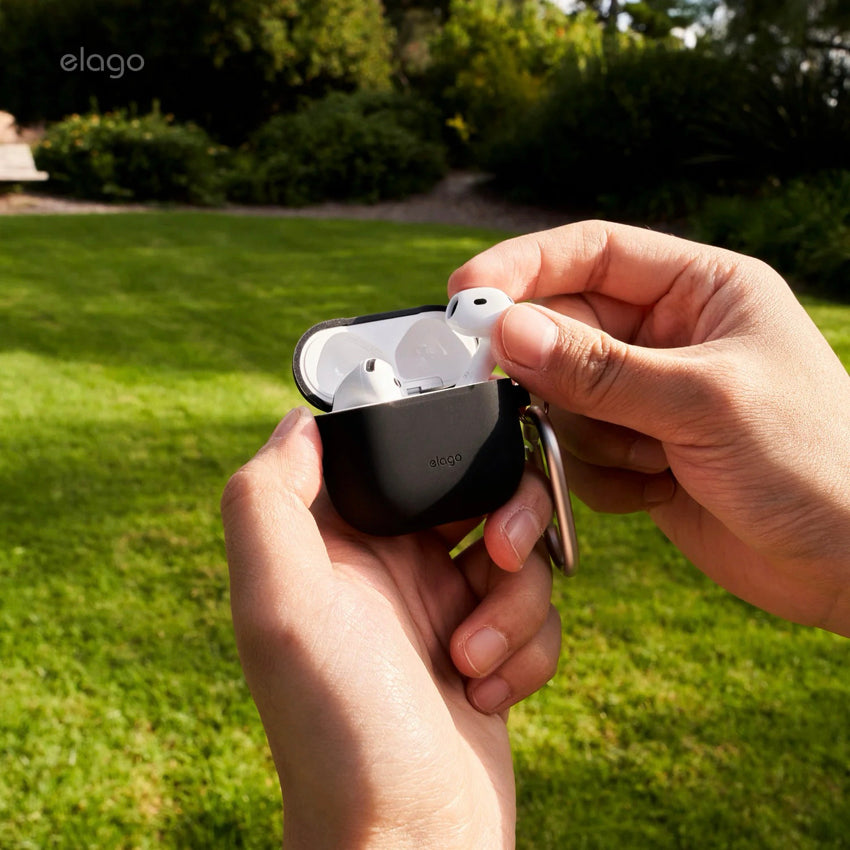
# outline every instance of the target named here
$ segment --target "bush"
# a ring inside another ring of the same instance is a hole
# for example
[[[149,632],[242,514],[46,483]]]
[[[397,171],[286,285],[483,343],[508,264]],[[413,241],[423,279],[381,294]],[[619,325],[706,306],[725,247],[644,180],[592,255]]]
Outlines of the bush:
[[[547,98],[540,105],[531,119],[495,145],[488,165],[504,184],[527,199],[581,206],[618,206],[624,203],[641,211],[650,205],[647,197],[663,187],[666,193],[673,193],[686,177],[685,161],[694,150],[702,122],[694,119],[734,87],[711,58],[697,52],[634,48],[601,56],[582,68],[569,61],[560,71]]]
[[[377,0],[126,0],[0,0],[0,104],[24,122],[55,121],[70,113],[87,111],[94,98],[103,112],[134,105],[146,112],[156,99],[181,121],[193,120],[228,143],[239,144],[270,115],[294,108],[299,97],[322,95],[332,89],[389,87],[391,74],[391,33]],[[144,62],[143,70],[115,75],[100,70],[93,56],[127,58],[137,54]],[[83,55],[89,58],[71,73],[60,64],[64,55]]]
[[[796,179],[761,198],[728,197],[711,199],[692,220],[694,235],[701,240],[759,257],[773,266],[783,274],[817,292],[850,301],[850,171],[823,173],[812,179]]]
[[[335,93],[319,101],[310,102],[297,113],[275,117],[259,130],[242,156],[240,171],[235,177],[229,194],[236,199],[296,206],[331,199],[355,200],[369,202],[401,197],[430,188],[445,171],[445,154],[439,139],[439,124],[435,113],[427,106],[407,96],[388,93],[359,92],[354,94]]]
[[[49,191],[80,198],[131,201],[155,200],[207,204],[222,200],[218,170],[228,150],[214,144],[206,133],[196,126],[175,124],[170,117],[155,112],[142,117],[133,117],[122,111],[104,114],[74,115],[50,127],[33,152],[38,166],[50,173]]]
[[[736,58],[717,56],[705,51],[637,48],[609,53],[581,68],[568,62],[531,118],[501,140],[486,165],[512,190],[525,193],[525,199],[596,208],[621,215],[675,215],[709,193],[756,189],[773,178],[787,179],[822,168],[850,168],[850,90],[836,88],[835,81],[814,71],[779,75],[749,67]]]

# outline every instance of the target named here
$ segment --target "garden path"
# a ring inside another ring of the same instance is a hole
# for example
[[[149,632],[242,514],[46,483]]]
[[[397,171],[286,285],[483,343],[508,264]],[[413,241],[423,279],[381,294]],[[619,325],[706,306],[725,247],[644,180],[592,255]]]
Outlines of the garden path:
[[[404,200],[365,204],[330,202],[298,208],[229,205],[209,211],[246,215],[273,217],[347,218],[418,223],[439,223],[527,232],[550,228],[572,220],[568,214],[527,205],[514,204],[497,196],[485,188],[486,177],[475,172],[451,172],[430,191]],[[38,194],[12,192],[0,197],[0,214],[52,214],[109,213],[158,209],[163,207],[139,204],[121,205],[73,200]],[[165,209],[200,209],[195,207],[169,207]]]

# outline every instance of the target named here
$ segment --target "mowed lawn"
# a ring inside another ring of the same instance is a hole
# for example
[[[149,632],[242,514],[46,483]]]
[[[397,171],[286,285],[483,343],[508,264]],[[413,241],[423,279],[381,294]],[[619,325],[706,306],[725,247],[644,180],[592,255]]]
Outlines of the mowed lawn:
[[[241,675],[232,637],[218,500],[228,476],[254,453],[283,414],[300,400],[291,377],[290,358],[298,335],[318,320],[445,301],[445,279],[454,267],[502,234],[447,227],[240,217],[199,213],[0,219],[0,848],[279,848],[279,789],[259,721]],[[850,848],[850,641],[779,621],[727,595],[691,568],[643,516],[599,517],[576,507],[583,562],[576,579],[556,580],[555,595],[563,619],[564,647],[558,678],[511,714],[520,808],[518,846],[527,848]],[[850,362],[850,308],[812,302],[806,304],[846,363]]]

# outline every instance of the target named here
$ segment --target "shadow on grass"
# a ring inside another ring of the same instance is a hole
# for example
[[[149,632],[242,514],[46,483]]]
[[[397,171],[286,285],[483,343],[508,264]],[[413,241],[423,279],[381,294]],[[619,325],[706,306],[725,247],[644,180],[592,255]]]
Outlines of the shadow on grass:
[[[291,353],[300,334],[322,319],[377,312],[428,303],[444,303],[446,278],[455,267],[496,239],[496,234],[476,236],[449,227],[398,225],[376,222],[278,220],[197,213],[0,219],[0,239],[16,249],[0,255],[0,277],[3,281],[6,310],[0,311],[0,347],[57,358],[112,366],[200,371],[257,371],[288,375]]]
[[[217,500],[227,479],[264,441],[293,396],[288,361],[298,335],[319,319],[441,301],[448,272],[494,237],[451,230],[370,223],[261,220],[199,214],[1,220],[0,265],[0,334],[3,453],[0,462],[0,647],[2,651],[4,776],[0,780],[0,845],[6,812],[23,826],[10,842],[37,834],[28,813],[43,814],[35,847],[61,837],[72,847],[110,830],[100,846],[140,845],[153,835],[163,847],[271,846],[277,815],[277,790],[264,784],[272,768],[233,646]],[[585,561],[574,584],[557,586],[568,651],[556,683],[515,713],[521,814],[520,847],[847,847],[850,755],[846,645],[777,623],[710,589],[638,518],[601,519],[579,512]],[[68,741],[79,741],[73,770]]]
[[[850,820],[846,805],[850,775],[845,763],[848,749],[846,694],[837,686],[829,693],[784,695],[782,682],[776,682],[770,694],[753,694],[728,707],[722,698],[659,712],[624,693],[618,711],[599,721],[604,734],[592,740],[587,733],[588,717],[566,718],[537,739],[534,751],[521,751],[516,755],[519,819],[517,847],[523,850],[540,847],[589,848],[751,848],[845,848]],[[634,723],[635,712],[643,710],[642,722]]]

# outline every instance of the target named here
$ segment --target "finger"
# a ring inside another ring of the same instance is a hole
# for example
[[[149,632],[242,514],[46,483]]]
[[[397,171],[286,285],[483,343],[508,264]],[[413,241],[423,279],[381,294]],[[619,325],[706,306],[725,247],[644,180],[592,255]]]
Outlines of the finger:
[[[642,344],[653,344],[644,340],[647,323],[647,310],[645,306],[627,304],[599,293],[591,292],[584,292],[579,294],[559,295],[536,299],[534,302],[563,315],[568,316],[589,326],[604,330],[618,339],[628,342]],[[655,347],[669,347],[680,342],[666,340]]]
[[[722,285],[745,259],[737,254],[646,229],[600,221],[585,221],[504,241],[474,257],[450,276],[448,288],[450,296],[462,289],[474,286],[492,286],[502,289],[518,301],[562,294],[588,292],[600,293],[626,303],[638,305],[653,305],[678,283],[703,282],[694,309],[701,309],[713,292],[711,284]]]
[[[725,400],[715,395],[729,391],[728,382],[716,381],[716,370],[705,366],[714,351],[699,346],[683,349],[652,349],[629,345],[596,328],[536,305],[521,304],[508,309],[496,323],[491,337],[492,351],[499,365],[515,380],[534,394],[564,409],[632,429],[660,440],[678,440],[688,432],[692,439],[700,420],[714,415],[713,401],[720,404]]]
[[[492,513],[486,520],[483,535],[487,551],[495,564],[505,570],[516,571],[521,569],[552,518],[553,505],[549,483],[543,474],[528,464],[517,490],[507,503]]]
[[[481,600],[478,605],[453,633],[450,644],[451,655],[457,669],[464,675],[474,677],[486,676],[502,664],[519,649],[532,640],[547,619],[552,585],[552,574],[548,561],[539,548],[534,550],[527,560],[525,568],[518,572],[505,572],[495,565],[487,552],[483,541],[479,541],[457,558],[456,562],[467,578],[474,592]]]
[[[544,476],[534,466],[528,465],[515,493],[510,500],[487,517],[484,532],[491,554],[503,569],[516,570],[520,568],[534,545],[543,533],[551,518],[553,510],[549,486]],[[480,524],[482,517],[437,526],[434,530],[449,549],[453,549]]]
[[[633,430],[555,408],[550,408],[549,416],[556,431],[561,448],[582,461],[596,466],[615,467],[637,471],[657,473],[666,469],[669,465],[662,443]]]
[[[675,497],[677,486],[674,477],[667,471],[656,474],[647,474],[619,468],[598,466],[584,462],[567,452],[563,452],[562,457],[571,492],[594,511],[619,514],[653,509]]]
[[[282,612],[297,610],[317,580],[330,573],[330,565],[323,542],[309,509],[321,487],[321,444],[315,422],[306,409],[300,408],[290,412],[256,456],[230,479],[223,494],[221,507],[230,575],[231,603],[235,628],[240,647],[256,641],[261,643],[265,634],[280,628]]]
[[[560,616],[554,606],[550,606],[544,623],[533,639],[522,647],[491,675],[482,679],[471,679],[467,685],[467,698],[481,712],[487,714],[502,712],[541,688],[556,674],[560,652],[561,638]]]

